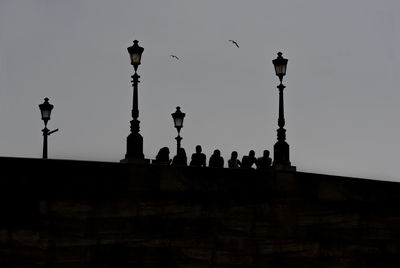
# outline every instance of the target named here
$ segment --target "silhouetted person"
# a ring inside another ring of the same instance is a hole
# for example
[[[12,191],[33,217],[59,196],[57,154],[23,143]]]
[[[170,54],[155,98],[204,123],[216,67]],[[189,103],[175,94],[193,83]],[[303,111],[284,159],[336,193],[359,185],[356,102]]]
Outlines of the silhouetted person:
[[[253,164],[255,164],[257,160],[255,157],[255,152],[252,150],[251,149],[248,156],[243,156],[242,161],[241,167],[244,168],[252,168]]]
[[[266,169],[270,167],[272,162],[272,160],[269,155],[271,155],[270,154],[269,150],[264,150],[263,155],[262,157],[258,158],[256,163],[257,167],[257,169]]]
[[[211,156],[209,162],[209,167],[215,167],[222,168],[224,164],[224,160],[222,156],[221,158],[220,151],[218,149],[216,150],[214,150],[214,152]]]
[[[155,161],[153,161],[154,164],[167,165],[169,165],[171,162],[169,155],[169,149],[168,147],[164,147],[160,149],[156,157]]]
[[[203,167],[207,166],[206,165],[206,156],[203,152],[202,154],[202,149],[200,145],[197,145],[196,148],[196,153],[192,154],[191,159],[190,166]]]
[[[186,153],[184,149],[185,148],[179,148],[177,152],[177,155],[173,157],[172,165],[183,166],[187,166],[187,158]]]
[[[231,154],[231,158],[228,161],[228,167],[231,168],[239,168],[241,164],[241,163],[239,159],[237,159],[238,155],[239,154],[235,151],[234,150]]]

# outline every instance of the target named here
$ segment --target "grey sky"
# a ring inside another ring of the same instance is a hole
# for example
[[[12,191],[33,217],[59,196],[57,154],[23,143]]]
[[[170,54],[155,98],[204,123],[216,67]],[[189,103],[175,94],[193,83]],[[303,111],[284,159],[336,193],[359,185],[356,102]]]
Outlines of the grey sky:
[[[227,161],[232,150],[238,150],[240,157],[253,148],[259,156],[265,148],[271,151],[276,139],[278,104],[278,79],[274,74],[272,62],[279,50],[289,59],[287,75],[284,79],[287,140],[291,147],[291,162],[301,171],[393,180],[399,180],[400,94],[400,2],[396,0],[315,0],[247,1],[217,0],[134,1],[122,0],[108,1],[0,0],[0,156],[41,157],[43,124],[40,118],[38,106],[46,95],[55,107],[48,127],[61,129],[49,138],[49,158],[118,161],[124,157],[132,104],[130,77],[133,72],[126,49],[136,38],[145,49],[138,72],[140,76],[139,101],[141,132],[144,138],[144,153],[147,158],[153,158],[161,147],[166,146],[175,154],[175,135],[171,114],[179,104],[187,115],[182,132],[183,144],[189,156],[200,143],[208,157],[218,147]],[[235,39],[241,45],[238,50],[228,39]],[[180,57],[180,62],[170,58],[170,53]]]

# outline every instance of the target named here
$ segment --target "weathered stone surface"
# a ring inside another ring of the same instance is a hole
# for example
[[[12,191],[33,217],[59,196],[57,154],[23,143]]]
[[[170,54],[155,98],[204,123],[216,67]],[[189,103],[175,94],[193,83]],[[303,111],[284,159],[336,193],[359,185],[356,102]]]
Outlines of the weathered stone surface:
[[[91,162],[35,159],[0,158],[3,167],[0,185],[0,267],[400,267],[400,184],[396,183],[331,176],[272,169],[267,171],[157,166],[144,164]]]

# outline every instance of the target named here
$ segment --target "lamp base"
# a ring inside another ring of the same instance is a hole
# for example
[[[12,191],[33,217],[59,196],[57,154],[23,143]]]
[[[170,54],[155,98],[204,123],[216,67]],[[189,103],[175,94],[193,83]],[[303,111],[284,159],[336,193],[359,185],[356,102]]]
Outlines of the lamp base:
[[[274,166],[278,165],[287,166],[291,166],[291,164],[289,158],[289,144],[285,141],[279,141],[275,143],[274,148],[274,159],[273,164]]]
[[[279,164],[273,164],[272,166],[275,171],[292,172],[296,172],[297,170],[296,166],[287,166]]]
[[[124,158],[126,159],[122,159],[121,158],[120,163],[124,163],[141,164],[150,164],[150,159],[146,159],[130,158]]]
[[[127,152],[125,156],[126,159],[144,159],[143,148],[143,137],[138,133],[130,133],[127,138]]]

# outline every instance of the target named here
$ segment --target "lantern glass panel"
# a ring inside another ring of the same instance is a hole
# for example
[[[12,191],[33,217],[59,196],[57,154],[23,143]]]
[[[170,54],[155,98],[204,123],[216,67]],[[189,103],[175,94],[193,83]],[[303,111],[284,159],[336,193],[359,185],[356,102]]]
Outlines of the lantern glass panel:
[[[141,55],[139,53],[135,53],[131,55],[131,60],[132,64],[140,64]]]
[[[179,128],[183,126],[183,118],[181,117],[175,117],[174,119],[174,123],[176,128]]]
[[[282,64],[278,65],[275,66],[276,75],[285,75],[286,73],[286,65]]]
[[[45,109],[43,110],[41,110],[42,120],[50,120],[50,118],[51,110]]]

